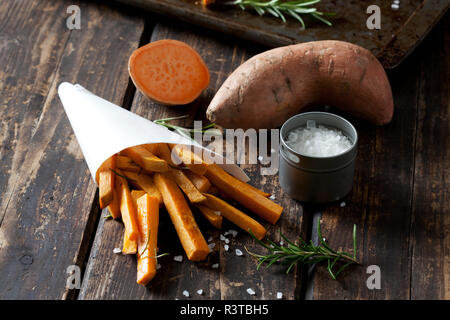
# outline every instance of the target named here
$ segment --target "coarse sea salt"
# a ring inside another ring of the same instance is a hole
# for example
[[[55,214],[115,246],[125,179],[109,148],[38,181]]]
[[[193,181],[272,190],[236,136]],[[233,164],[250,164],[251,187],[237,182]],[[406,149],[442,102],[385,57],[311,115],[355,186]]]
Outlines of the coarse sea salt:
[[[178,262],[182,262],[183,260],[183,256],[181,255],[177,255],[179,256],[175,256],[173,260]]]
[[[189,297],[190,295],[188,291],[186,290],[185,289],[182,293],[185,297]]]
[[[346,151],[352,147],[352,143],[348,137],[344,135],[342,131],[333,128],[329,128],[322,125],[315,126],[315,120],[307,120],[307,126],[297,128],[289,132],[286,142],[287,145],[295,151],[303,155],[319,157],[328,157],[340,154]]]
[[[250,288],[249,288],[246,290],[249,295],[255,295],[256,294],[254,290]]]

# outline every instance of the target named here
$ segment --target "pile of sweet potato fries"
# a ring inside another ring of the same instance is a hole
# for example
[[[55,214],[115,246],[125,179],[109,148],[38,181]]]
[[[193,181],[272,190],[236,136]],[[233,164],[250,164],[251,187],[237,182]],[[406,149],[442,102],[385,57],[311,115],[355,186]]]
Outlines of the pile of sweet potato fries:
[[[130,147],[107,159],[97,171],[96,178],[99,188],[100,208],[107,208],[114,219],[123,218],[124,232],[122,254],[137,254],[137,283],[147,285],[156,274],[157,242],[157,232],[159,220],[159,208],[165,206],[189,260],[200,261],[206,258],[210,250],[196,222],[191,209],[205,218],[216,228],[221,228],[223,217],[244,230],[252,233],[260,240],[266,235],[266,229],[258,222],[222,199],[232,199],[270,223],[275,224],[281,215],[283,208],[269,199],[270,195],[232,176],[216,164],[207,163],[188,146],[157,143]]]

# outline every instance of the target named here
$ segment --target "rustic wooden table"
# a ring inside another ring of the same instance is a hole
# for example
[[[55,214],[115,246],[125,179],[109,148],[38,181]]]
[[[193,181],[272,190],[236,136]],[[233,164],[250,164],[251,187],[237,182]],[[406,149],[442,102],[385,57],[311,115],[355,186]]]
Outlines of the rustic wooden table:
[[[205,263],[173,262],[171,258],[161,258],[162,267],[147,289],[135,283],[135,257],[114,254],[113,249],[120,245],[123,227],[120,222],[104,219],[98,206],[97,191],[57,94],[57,85],[63,81],[79,83],[98,95],[149,119],[190,114],[183,124],[191,125],[193,119],[204,119],[205,107],[228,74],[247,59],[265,48],[137,10],[101,2],[76,1],[81,8],[81,30],[66,29],[67,8],[74,1],[8,0],[0,3],[0,190],[0,299],[183,299],[182,292],[186,288],[197,299],[274,299],[276,292],[283,292],[284,299],[450,299],[450,289],[449,107],[450,51],[449,14],[444,17],[415,52],[399,67],[389,73],[395,101],[395,115],[391,125],[374,127],[352,118],[360,135],[359,153],[353,192],[344,200],[347,205],[307,206],[292,200],[279,188],[277,176],[260,177],[258,165],[243,166],[252,178],[252,184],[273,193],[286,210],[277,226],[270,228],[269,236],[279,240],[278,228],[289,237],[317,237],[313,228],[321,218],[324,234],[332,246],[348,250],[351,246],[351,225],[357,224],[358,259],[363,263],[351,269],[336,281],[331,280],[322,266],[312,270],[297,268],[287,275],[279,268],[256,270],[255,261],[250,256],[238,257],[232,251],[226,252],[219,240],[219,232],[199,223],[207,239],[211,235],[218,244]],[[135,90],[128,77],[127,60],[133,50],[146,43],[165,38],[173,38],[187,42],[201,54],[211,71],[211,85],[196,102],[186,107],[166,108],[150,102]],[[175,255],[184,253],[166,213],[162,212],[159,243],[161,251]],[[74,264],[81,267],[82,281],[80,290],[66,288],[67,267]],[[381,273],[381,289],[370,290],[366,285],[369,265],[379,265]],[[248,235],[241,233],[231,241],[231,248],[259,250]],[[247,295],[246,288],[254,288],[256,296]],[[202,296],[194,294],[199,288],[205,290]],[[220,269],[210,268],[213,263],[220,263]]]

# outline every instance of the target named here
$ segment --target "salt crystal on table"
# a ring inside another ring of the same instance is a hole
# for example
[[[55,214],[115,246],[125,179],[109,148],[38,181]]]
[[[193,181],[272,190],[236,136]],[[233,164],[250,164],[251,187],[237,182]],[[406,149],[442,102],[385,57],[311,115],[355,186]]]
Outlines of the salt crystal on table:
[[[225,241],[225,239],[226,239],[224,235],[220,234],[219,238],[221,241]]]
[[[269,198],[269,199],[274,200],[276,199],[275,195],[271,195]]]
[[[226,244],[224,246],[225,251],[228,251],[229,250],[229,246],[230,245]]]
[[[211,236],[210,236],[207,241],[209,242],[213,241],[213,237]]]
[[[263,159],[263,157],[262,156],[258,156],[258,161],[260,161],[260,163]]]
[[[159,264],[157,264],[156,268],[158,271],[161,267],[161,265]]]
[[[178,262],[182,262],[183,260],[183,256],[181,255],[177,255],[179,256],[175,256],[173,260]]]
[[[209,243],[208,246],[210,248],[211,252],[212,250],[215,246],[215,243]]]
[[[284,244],[283,240],[282,242],[281,240],[279,244],[281,245],[279,246],[281,246],[285,245]]]
[[[281,293],[283,292],[277,292],[277,299],[282,299],[283,294]]]
[[[216,263],[211,266],[213,269],[218,269],[219,265],[220,264]]]
[[[321,157],[328,157],[340,154],[351,148],[353,143],[350,140],[343,132],[337,129],[326,127],[322,125],[318,125],[318,127],[299,127],[289,132],[286,142],[287,145],[295,151],[303,155]]]
[[[256,294],[254,290],[250,288],[249,288],[246,290],[249,295],[255,295]]]
[[[203,289],[199,289],[198,291],[197,289],[197,293],[198,295],[202,295],[203,293]]]
[[[189,297],[189,293],[186,289],[185,291],[184,289],[183,294],[185,297]]]
[[[236,231],[231,229],[227,232],[230,234],[232,234],[233,237],[237,237],[235,236],[239,233]]]
[[[399,4],[394,3],[391,5],[391,9],[394,10],[398,10],[399,8]]]
[[[346,203],[345,202],[341,202],[340,205],[341,207],[345,207],[346,205]]]
[[[236,249],[235,252],[237,256],[242,256],[243,254],[241,250],[240,249]]]
[[[225,243],[228,244],[229,244],[230,240],[229,242],[229,239],[225,238]]]
[[[119,248],[114,248],[113,251],[113,253],[118,254],[119,254],[123,251]]]

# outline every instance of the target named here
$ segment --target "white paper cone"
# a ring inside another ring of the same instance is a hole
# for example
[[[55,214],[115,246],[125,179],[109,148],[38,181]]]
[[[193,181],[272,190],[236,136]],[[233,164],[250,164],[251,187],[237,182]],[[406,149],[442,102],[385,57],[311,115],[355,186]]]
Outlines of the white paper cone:
[[[193,145],[193,141],[175,133],[162,126],[131,112],[95,95],[78,84],[74,85],[65,81],[58,86],[58,93],[82,151],[94,181],[97,170],[104,161],[113,155],[129,147],[149,143],[167,143]],[[248,181],[249,179],[242,169],[235,165],[224,164],[220,166],[234,176],[243,181]]]

